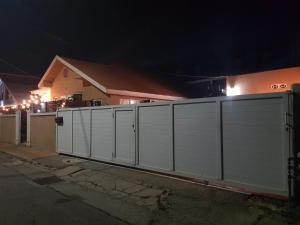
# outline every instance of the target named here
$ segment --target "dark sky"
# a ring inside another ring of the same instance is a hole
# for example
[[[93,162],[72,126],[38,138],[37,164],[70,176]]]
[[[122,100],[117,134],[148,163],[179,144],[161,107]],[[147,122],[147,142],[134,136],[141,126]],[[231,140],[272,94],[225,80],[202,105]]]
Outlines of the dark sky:
[[[21,70],[34,75],[41,76],[55,55],[59,55],[105,63],[123,63],[166,74],[178,73],[183,74],[209,76],[217,76],[257,71],[292,66],[300,64],[300,22],[299,7],[288,1],[261,1],[256,4],[252,0],[250,5],[244,1],[234,4],[214,2],[210,0],[210,5],[205,4],[201,1],[124,1],[103,0],[99,1],[77,0],[0,0],[0,72],[11,72],[14,65]]]

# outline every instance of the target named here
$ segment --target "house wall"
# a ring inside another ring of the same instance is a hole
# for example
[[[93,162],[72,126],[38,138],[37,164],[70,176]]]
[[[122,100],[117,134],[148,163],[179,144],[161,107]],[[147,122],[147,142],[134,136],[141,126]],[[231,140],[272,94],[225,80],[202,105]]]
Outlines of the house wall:
[[[76,93],[82,93],[83,89],[83,82],[81,77],[71,70],[65,67],[59,72],[59,73],[52,84],[51,89],[51,99],[58,98],[62,97],[60,96],[65,96],[72,95]]]
[[[110,103],[110,97],[89,83],[84,81],[83,81],[81,77],[71,70],[65,67],[59,72],[59,73],[55,79],[51,87],[51,99],[58,98],[62,96],[69,96],[75,94],[81,93],[82,95],[82,99],[85,100],[91,100],[102,99],[103,103],[107,105],[111,104]]]
[[[82,95],[82,99],[85,100],[96,100],[101,99],[104,105],[109,105],[111,104],[111,100],[110,97],[95,87],[93,86],[87,86],[83,87]]]
[[[54,152],[55,151],[56,143],[56,132],[55,115],[47,115],[31,114],[30,117],[30,146],[33,148],[40,150],[52,151]]]
[[[116,95],[111,95],[111,104],[114,105],[121,104],[125,104],[121,102],[123,101],[121,100],[146,100],[150,98],[145,98],[133,96]],[[150,99],[153,100],[164,100],[162,99]]]
[[[236,76],[227,77],[227,91],[232,93],[228,95],[237,95],[252,94],[265,93],[280,92],[284,91],[291,90],[291,85],[295,83],[300,83],[300,67],[295,67],[297,68],[292,68],[276,70],[256,73]],[[275,89],[271,87],[275,84],[285,84],[288,86],[285,88],[279,88]]]
[[[7,116],[3,115],[5,116],[0,116],[0,142],[4,143],[15,144],[16,142],[16,117],[14,116]]]
[[[66,67],[63,67],[53,82],[51,88],[51,99],[54,100],[56,96],[58,99],[62,96],[69,96],[74,94],[81,93],[83,100],[93,100],[102,99],[104,105],[112,105],[123,104],[122,100],[143,100],[148,98],[137,97],[135,96],[112,95],[108,95],[103,92],[82,78],[74,72]],[[154,100],[162,100],[160,99],[151,99]]]

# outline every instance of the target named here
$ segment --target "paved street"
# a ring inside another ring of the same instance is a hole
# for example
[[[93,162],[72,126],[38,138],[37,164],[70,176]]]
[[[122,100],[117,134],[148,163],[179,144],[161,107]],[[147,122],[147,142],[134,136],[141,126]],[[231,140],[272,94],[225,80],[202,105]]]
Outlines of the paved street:
[[[299,224],[299,216],[288,213],[287,202],[231,192],[201,185],[130,169],[87,160],[44,152],[38,152],[22,147],[18,147],[0,144],[0,224],[65,224],[101,224],[164,225],[256,225],[282,225],[289,224],[294,225]]]
[[[2,153],[0,155],[0,225],[36,225],[34,224],[42,225],[64,225],[103,224],[119,225],[125,224],[101,211],[84,203],[79,199],[75,197],[68,197],[46,186],[37,184],[32,180],[18,172],[11,166],[12,158]]]

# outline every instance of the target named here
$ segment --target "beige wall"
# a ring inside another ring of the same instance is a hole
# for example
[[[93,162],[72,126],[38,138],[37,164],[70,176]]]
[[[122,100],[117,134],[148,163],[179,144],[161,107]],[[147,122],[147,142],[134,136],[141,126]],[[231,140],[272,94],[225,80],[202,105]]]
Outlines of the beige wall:
[[[112,95],[108,95],[98,89],[90,83],[86,81],[70,69],[66,67],[62,67],[62,68],[53,82],[51,88],[51,98],[53,101],[55,97],[59,99],[63,96],[69,96],[78,93],[82,93],[82,100],[94,100],[101,99],[104,105],[116,105],[121,103],[121,99],[138,100],[148,99],[146,98],[134,97],[130,96]]]
[[[104,93],[86,81],[84,81],[81,77],[71,70],[65,67],[63,67],[55,79],[51,87],[51,98],[53,101],[55,97],[59,99],[62,96],[69,96],[75,94],[81,93],[82,95],[82,99],[85,100],[94,100],[101,99],[105,105],[109,105],[111,100],[109,96]]]
[[[80,76],[75,73],[71,70],[65,67],[64,66],[53,82],[51,88],[51,99],[54,99],[55,97],[59,98],[62,96],[67,96],[72,95],[76,93],[82,93],[83,89],[83,82]]]
[[[148,99],[150,98],[145,98],[133,96],[129,96],[117,95],[111,95],[111,103],[112,105],[116,105],[121,104],[121,100],[143,100]],[[151,100],[161,101],[165,101],[160,99],[155,99],[151,98]]]
[[[85,86],[87,87],[83,87],[83,91],[82,96],[83,100],[96,100],[101,99],[104,105],[109,105],[111,104],[111,100],[109,96],[108,96],[104,93],[95,87],[93,86]]]
[[[15,144],[16,142],[16,117],[14,116],[10,116],[8,117],[4,116],[0,116],[0,142],[5,143]]]
[[[244,94],[252,94],[265,93],[280,92],[284,91],[291,90],[291,85],[295,83],[300,83],[300,70],[299,66],[294,68],[291,68],[262,72],[250,74],[236,76],[232,76],[227,78],[227,91],[231,90],[234,95],[239,94],[243,95]],[[287,86],[286,88],[282,88],[274,89],[272,87],[273,84],[286,84]]]
[[[30,146],[38,150],[55,151],[56,141],[56,132],[55,115],[44,115],[42,116],[38,115],[34,115],[36,116],[31,116],[30,123]]]

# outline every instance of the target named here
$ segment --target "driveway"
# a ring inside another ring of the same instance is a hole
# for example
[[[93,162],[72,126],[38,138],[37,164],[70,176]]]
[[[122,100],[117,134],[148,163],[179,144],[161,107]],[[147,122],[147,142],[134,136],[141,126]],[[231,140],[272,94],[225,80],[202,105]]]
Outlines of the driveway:
[[[38,184],[15,169],[18,166],[15,160],[1,152],[0,157],[0,225],[36,225],[34,224],[42,225],[85,225],[97,224],[110,225],[124,225],[125,223],[89,205],[84,203],[78,197],[70,197],[58,192],[47,186]],[[14,162],[16,166],[12,166]]]
[[[6,148],[4,152],[0,152],[0,216],[0,224],[109,224],[156,225],[279,225],[289,224],[294,225],[300,224],[299,215],[289,212],[287,202],[238,193],[180,180],[169,177],[123,167],[61,155],[36,153],[28,150]]]

